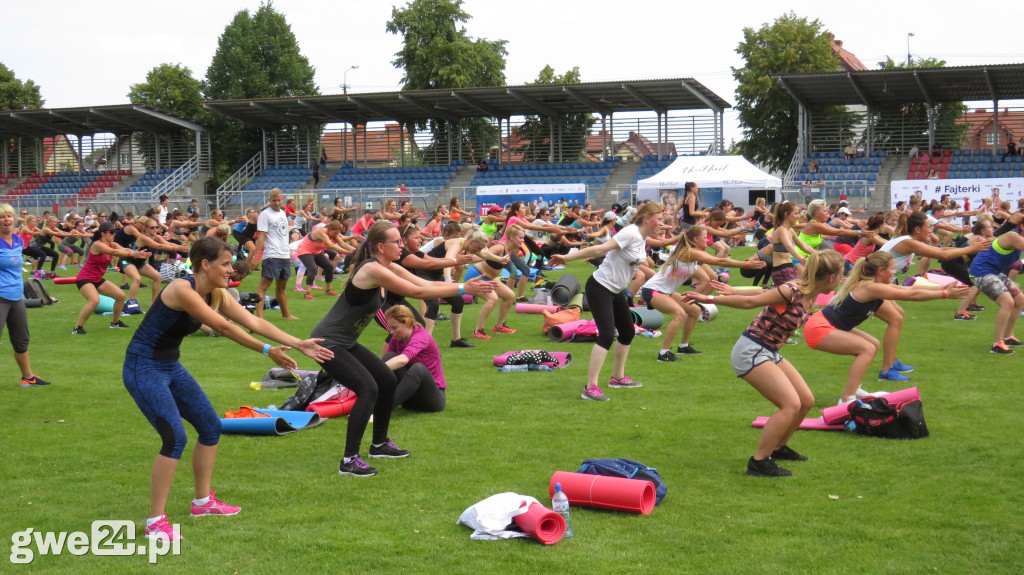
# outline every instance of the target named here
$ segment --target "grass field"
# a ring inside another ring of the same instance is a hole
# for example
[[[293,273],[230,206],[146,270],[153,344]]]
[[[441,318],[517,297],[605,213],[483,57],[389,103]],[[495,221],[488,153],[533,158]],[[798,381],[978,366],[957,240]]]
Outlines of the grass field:
[[[599,403],[580,400],[591,344],[551,344],[540,332],[541,316],[509,316],[518,333],[480,342],[475,350],[449,350],[447,322],[437,326],[449,386],[447,410],[439,414],[394,413],[390,434],[413,455],[402,460],[373,460],[381,474],[364,480],[336,475],[345,435],[345,421],[329,421],[317,428],[278,438],[223,436],[213,483],[221,499],[244,508],[236,517],[191,520],[193,430],[168,505],[169,519],[182,524],[181,554],[159,559],[160,568],[177,573],[1021,573],[1024,569],[1022,441],[1015,434],[1022,411],[1024,354],[1008,357],[988,354],[995,308],[988,300],[978,322],[953,322],[954,302],[909,303],[899,358],[915,367],[910,384],[920,388],[931,437],[916,441],[869,439],[845,433],[798,431],[790,444],[811,460],[789,464],[792,478],[750,478],[743,473],[759,437],[750,420],[772,412],[770,404],[730,371],[728,357],[733,343],[756,312],[722,309],[717,321],[699,326],[691,343],[705,353],[669,365],[654,361],[662,340],[636,337],[626,373],[645,384],[641,389],[607,390],[608,362],[601,384],[612,401]],[[6,541],[17,531],[88,531],[93,520],[131,520],[141,525],[148,511],[149,470],[160,442],[123,387],[120,367],[131,332],[106,329],[105,318],[93,317],[86,337],[69,335],[82,301],[74,286],[52,286],[61,304],[29,311],[34,369],[54,386],[22,390],[6,336],[0,350],[3,485],[0,524]],[[546,500],[548,480],[555,470],[574,470],[587,457],[631,457],[658,468],[669,488],[668,497],[648,517],[573,508],[575,538],[547,547],[530,540],[476,542],[455,520],[466,507],[494,493],[513,491]],[[273,365],[269,360],[226,339],[194,335],[183,342],[183,363],[199,379],[219,412],[243,405],[281,404],[291,391],[257,392],[247,386]],[[809,350],[803,343],[781,350],[804,375],[818,399],[812,417],[837,400],[851,360]],[[3,564],[0,573],[116,573],[153,572],[145,557],[74,556],[66,551],[58,556],[38,556],[28,565]],[[503,351],[541,347],[573,352],[574,365],[550,373],[500,374],[490,360]],[[323,296],[309,303],[289,292],[295,322],[268,311],[269,320],[304,338],[334,300]],[[360,341],[379,350],[383,331],[371,325]],[[888,389],[874,381],[880,357],[864,383],[865,390]],[[469,306],[463,335],[470,335],[479,306]],[[885,325],[870,319],[864,329],[880,337]],[[568,270],[584,275],[592,268],[575,261]],[[301,368],[314,369],[314,362],[294,352]],[[137,327],[140,316],[125,319]]]

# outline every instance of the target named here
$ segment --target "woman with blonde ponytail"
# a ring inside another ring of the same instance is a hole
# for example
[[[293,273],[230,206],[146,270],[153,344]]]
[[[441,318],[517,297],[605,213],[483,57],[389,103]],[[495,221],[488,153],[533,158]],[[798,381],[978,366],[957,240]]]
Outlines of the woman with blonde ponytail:
[[[877,338],[855,328],[873,315],[892,317],[899,314],[893,309],[896,305],[892,300],[917,301],[965,297],[970,290],[969,286],[901,286],[892,284],[895,268],[894,258],[890,253],[878,251],[860,260],[854,267],[846,281],[833,298],[828,306],[814,314],[805,325],[805,341],[810,348],[835,354],[855,356],[839,404],[847,403],[871,394],[860,387],[861,381],[881,346]],[[890,325],[884,338],[891,344],[893,362],[879,373],[879,380],[904,381],[910,379],[900,373],[906,366],[894,357],[900,329]]]
[[[655,309],[672,317],[664,330],[664,343],[657,360],[664,362],[675,362],[678,358],[671,352],[671,345],[681,325],[683,329],[682,340],[675,353],[696,354],[702,353],[690,346],[690,338],[696,326],[701,309],[693,303],[684,303],[682,294],[675,293],[687,279],[694,278],[702,283],[708,281],[707,273],[700,265],[722,266],[741,268],[763,268],[766,264],[755,256],[746,261],[715,257],[705,251],[708,246],[707,232],[704,225],[696,225],[689,228],[680,238],[671,256],[654,276],[644,284],[640,291],[644,302],[649,309]]]
[[[776,460],[804,461],[808,459],[788,446],[788,441],[814,404],[813,394],[796,368],[779,353],[780,348],[804,322],[818,295],[829,292],[839,284],[843,270],[843,258],[838,252],[827,250],[809,253],[800,278],[767,290],[735,290],[727,284],[713,282],[714,287],[723,295],[712,296],[691,292],[684,294],[684,301],[710,303],[743,309],[764,308],[744,332],[732,350],[731,361],[734,372],[778,408],[765,425],[755,453],[747,462],[747,475],[771,477],[792,475],[790,470],[777,466]]]

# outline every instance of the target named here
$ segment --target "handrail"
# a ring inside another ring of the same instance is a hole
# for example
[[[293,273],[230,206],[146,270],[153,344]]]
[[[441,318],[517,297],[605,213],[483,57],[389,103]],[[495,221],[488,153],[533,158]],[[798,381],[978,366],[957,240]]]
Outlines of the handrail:
[[[180,186],[191,180],[194,175],[199,172],[199,167],[198,154],[192,156],[167,177],[157,184],[151,189],[150,196],[153,200],[161,195],[168,195]]]
[[[217,204],[217,208],[222,208],[227,202],[227,200],[237,192],[243,189],[245,185],[252,181],[263,170],[263,154],[261,150],[255,154],[222,184],[216,189]]]

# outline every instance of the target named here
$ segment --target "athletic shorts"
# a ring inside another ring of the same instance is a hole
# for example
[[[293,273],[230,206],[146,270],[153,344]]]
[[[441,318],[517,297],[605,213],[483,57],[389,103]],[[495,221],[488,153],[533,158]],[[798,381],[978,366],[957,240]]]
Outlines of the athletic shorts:
[[[139,271],[143,267],[148,264],[148,259],[144,258],[121,258],[118,265],[119,268],[122,274],[127,266],[135,266]]]
[[[800,277],[800,273],[793,264],[782,264],[784,265],[774,267],[771,276],[775,286],[780,286]]]
[[[467,282],[470,280],[478,277],[486,281],[494,281],[494,278],[490,278],[482,274],[482,273],[475,265],[466,269],[463,278],[463,282]]]
[[[86,285],[90,285],[90,284],[94,286],[98,289],[106,280],[102,280],[97,281],[85,280],[77,280],[76,285],[79,290]]]
[[[652,304],[653,298],[658,295],[664,295],[663,292],[658,291],[650,288],[641,288],[641,294],[642,300],[646,303],[648,310],[653,310],[655,309]]]
[[[772,350],[744,335],[739,338],[731,352],[731,366],[738,377],[745,376],[757,366],[768,361],[778,364],[784,359],[778,350]]]
[[[261,277],[275,280],[280,279],[288,279],[291,275],[291,263],[289,258],[269,258],[262,261],[261,270]]]
[[[804,327],[804,339],[810,349],[815,349],[828,334],[838,329],[830,323],[821,311],[819,310],[809,318]]]
[[[1004,274],[990,274],[983,276],[971,278],[974,285],[984,294],[994,301],[1004,294],[1009,293],[1013,298],[1021,293],[1021,289]]]

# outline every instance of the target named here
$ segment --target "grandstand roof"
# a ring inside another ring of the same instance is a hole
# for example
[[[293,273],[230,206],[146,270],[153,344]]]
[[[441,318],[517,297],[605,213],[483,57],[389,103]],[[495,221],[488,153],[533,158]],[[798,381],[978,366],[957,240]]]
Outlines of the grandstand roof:
[[[797,101],[806,107],[829,105],[874,105],[892,103],[924,102],[928,103],[1020,99],[1024,98],[1024,64],[994,65],[932,68],[796,74],[784,74],[775,77]]]
[[[35,137],[48,137],[60,134],[84,136],[100,133],[124,134],[134,132],[168,133],[183,130],[204,131],[205,127],[195,122],[157,108],[141,105],[126,104],[116,105],[68,108],[0,111],[0,135]]]
[[[271,129],[283,125],[308,125],[343,122],[357,124],[375,121],[390,121],[408,122],[436,119],[456,120],[468,117],[487,117],[504,118],[523,115],[551,116],[594,112],[604,114],[632,111],[656,111],[664,113],[670,110],[707,109],[718,111],[731,107],[729,103],[696,80],[689,78],[492,87],[483,88],[445,89],[297,97],[209,101],[202,103],[206,108],[256,126]]]

